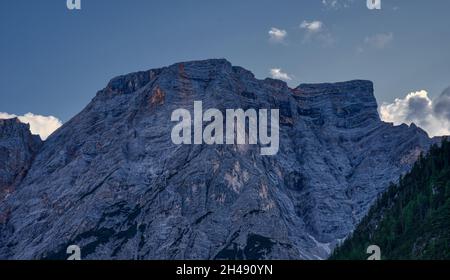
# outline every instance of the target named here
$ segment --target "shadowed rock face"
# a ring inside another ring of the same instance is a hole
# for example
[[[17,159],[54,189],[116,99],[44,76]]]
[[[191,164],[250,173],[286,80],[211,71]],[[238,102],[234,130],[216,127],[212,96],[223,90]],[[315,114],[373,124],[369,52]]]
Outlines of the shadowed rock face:
[[[415,126],[395,126],[380,121],[371,81],[354,81],[332,84],[310,84],[291,89],[283,82],[271,79],[257,80],[252,73],[225,60],[207,60],[182,63],[159,69],[135,73],[113,79],[84,110],[49,137],[36,157],[28,173],[14,192],[0,204],[0,214],[9,211],[8,219],[0,221],[0,258],[21,259],[50,258],[66,258],[66,246],[74,244],[81,246],[82,257],[88,259],[264,259],[314,259],[327,257],[335,243],[349,234],[377,196],[401,174],[409,169],[415,158],[433,142],[425,132]],[[173,145],[170,136],[174,123],[170,121],[172,111],[179,108],[192,110],[195,99],[203,101],[203,109],[280,109],[280,150],[276,156],[261,156],[256,145]]]
[[[13,191],[15,187],[24,177],[36,153],[39,149],[42,143],[38,135],[31,135],[29,125],[21,123],[17,118],[12,119],[0,120],[0,202]]]

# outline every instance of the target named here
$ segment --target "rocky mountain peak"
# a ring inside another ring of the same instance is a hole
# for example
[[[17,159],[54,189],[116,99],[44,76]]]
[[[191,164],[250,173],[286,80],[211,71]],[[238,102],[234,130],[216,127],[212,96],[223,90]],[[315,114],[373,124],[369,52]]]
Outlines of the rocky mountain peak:
[[[22,123],[16,116],[16,118],[4,119],[0,119],[0,138],[5,139],[21,135],[27,131],[29,131],[29,126],[30,125]]]
[[[421,151],[427,150],[433,140],[407,126],[395,126],[381,122],[379,118],[372,83],[368,81],[354,81],[330,84],[309,84],[290,89],[284,82],[271,79],[259,80],[249,71],[221,59],[177,63],[167,67],[133,73],[115,78],[99,93],[86,108],[57,131],[44,143],[15,191],[0,203],[0,215],[9,217],[0,221],[0,258],[65,258],[66,246],[75,244],[81,247],[84,258],[109,259],[225,259],[236,258],[265,259],[318,259],[327,257],[336,243],[350,233],[378,195],[393,181],[408,170]],[[172,111],[181,108],[192,111],[194,101],[202,101],[204,109],[280,109],[280,145],[278,154],[269,157],[260,155],[257,145],[176,145],[171,141]],[[21,151],[21,145],[12,145]]]
[[[5,146],[7,142],[8,143],[15,141],[13,140],[18,140],[27,144],[30,148],[30,149],[34,150],[42,144],[41,138],[37,135],[32,135],[30,129],[30,125],[22,122],[17,118],[12,118],[10,119],[0,119],[0,140]]]
[[[14,188],[22,179],[25,175],[35,155],[41,146],[42,142],[39,136],[31,134],[29,125],[23,123],[17,118],[10,119],[0,119],[0,203],[5,196],[12,192]]]
[[[305,105],[305,110],[314,111],[316,115],[321,115],[322,121],[330,123],[339,127],[350,128],[373,123],[381,123],[377,109],[377,103],[374,94],[373,84],[371,81],[359,80],[353,80],[353,81],[333,83],[315,84],[302,84],[294,89],[294,93],[298,96],[297,99],[302,100]]]

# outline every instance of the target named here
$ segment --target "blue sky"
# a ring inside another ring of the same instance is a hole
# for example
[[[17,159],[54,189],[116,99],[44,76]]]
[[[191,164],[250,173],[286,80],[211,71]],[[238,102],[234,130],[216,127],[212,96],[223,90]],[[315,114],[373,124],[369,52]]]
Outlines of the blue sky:
[[[108,81],[115,76],[131,72],[164,66],[181,61],[211,58],[225,58],[252,71],[260,79],[275,74],[285,79],[292,88],[303,82],[329,82],[356,79],[374,80],[378,103],[393,103],[395,98],[403,98],[411,92],[426,91],[430,100],[436,99],[450,84],[450,0],[382,0],[382,10],[376,11],[367,9],[365,0],[245,0],[214,1],[210,0],[177,1],[173,0],[81,0],[82,8],[79,12],[66,9],[66,0],[29,1],[25,0],[2,0],[0,8],[0,112],[19,115],[29,112],[41,115],[52,115],[65,122],[81,110]]]

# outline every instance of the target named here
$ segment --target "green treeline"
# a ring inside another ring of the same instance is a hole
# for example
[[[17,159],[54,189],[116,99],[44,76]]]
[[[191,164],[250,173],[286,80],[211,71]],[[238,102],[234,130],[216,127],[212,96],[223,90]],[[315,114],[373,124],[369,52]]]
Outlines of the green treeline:
[[[450,144],[449,140],[444,140],[440,146],[434,144],[426,156],[421,155],[409,173],[401,177],[398,184],[391,184],[386,192],[381,195],[357,227],[351,236],[339,247],[335,249],[330,259],[339,259],[362,260],[368,257],[366,250],[369,245],[378,245],[381,250],[381,259],[399,259],[403,260],[416,259],[450,259]]]

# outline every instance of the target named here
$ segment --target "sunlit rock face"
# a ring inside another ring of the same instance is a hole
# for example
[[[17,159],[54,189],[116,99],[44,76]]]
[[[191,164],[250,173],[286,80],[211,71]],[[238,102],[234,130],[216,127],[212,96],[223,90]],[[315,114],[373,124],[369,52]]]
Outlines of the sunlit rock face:
[[[307,84],[291,89],[284,82],[271,79],[259,80],[249,71],[219,59],[179,63],[168,67],[135,73],[115,78],[99,92],[88,106],[45,141],[19,185],[0,204],[0,259],[16,259],[67,258],[66,247],[74,244],[80,246],[83,259],[317,259],[327,257],[336,242],[349,234],[377,196],[411,166],[417,156],[433,142],[425,132],[415,126],[394,126],[379,120],[372,82],[354,81],[331,84]],[[280,148],[276,156],[261,156],[259,145],[174,145],[171,140],[171,113],[178,108],[192,109],[194,101],[202,101],[204,109],[280,109]]]

